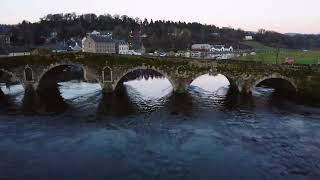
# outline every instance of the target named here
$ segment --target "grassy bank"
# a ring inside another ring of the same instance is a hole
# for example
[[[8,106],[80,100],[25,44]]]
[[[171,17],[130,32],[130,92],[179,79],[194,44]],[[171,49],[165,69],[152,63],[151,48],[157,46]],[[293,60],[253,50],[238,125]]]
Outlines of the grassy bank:
[[[295,64],[316,64],[320,63],[320,51],[309,51],[305,52],[301,51],[279,51],[279,53],[276,51],[272,51],[274,52],[267,52],[265,53],[261,52],[257,52],[257,55],[253,56],[249,55],[247,56],[239,57],[240,60],[245,60],[258,61],[268,63],[283,63],[287,57],[293,58],[295,62]]]
[[[244,41],[246,42],[242,42],[242,44],[249,46],[258,54],[254,56],[249,55],[249,56],[240,57],[239,59],[241,60],[256,61],[268,63],[277,63],[279,64],[284,62],[286,58],[290,57],[294,59],[295,60],[295,64],[316,64],[320,63],[320,51],[303,51],[295,50],[281,49],[277,50],[277,48],[269,47],[255,41]]]

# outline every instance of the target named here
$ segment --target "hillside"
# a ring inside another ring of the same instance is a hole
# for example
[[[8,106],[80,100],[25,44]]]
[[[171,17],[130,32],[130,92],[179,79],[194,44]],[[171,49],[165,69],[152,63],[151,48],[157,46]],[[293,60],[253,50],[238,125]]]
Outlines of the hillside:
[[[133,18],[125,15],[121,16],[107,14],[103,15],[89,14],[76,15],[75,13],[67,13],[65,14],[49,14],[39,20],[39,22],[32,23],[25,21],[15,26],[6,27],[4,31],[0,29],[0,33],[10,34],[12,45],[37,46],[49,43],[63,42],[72,38],[76,39],[80,39],[86,35],[86,33],[96,30],[102,32],[110,32],[114,39],[126,40],[130,43],[141,42],[144,44],[148,51],[159,50],[182,50],[189,49],[192,44],[199,43],[224,44],[242,48],[240,43],[246,35],[252,35],[256,42],[245,42],[257,49],[268,50],[272,50],[267,47],[278,47],[286,49],[315,49],[320,48],[320,35],[300,35],[290,36],[272,31],[260,30],[256,33],[249,32],[244,30],[227,27],[218,27],[214,25],[208,25],[195,22],[194,23],[178,22],[159,20]],[[52,34],[58,35],[52,38]]]
[[[255,41],[244,41],[240,43],[247,46],[248,46],[255,50],[260,51],[272,51],[277,49],[275,48],[263,45],[262,43]]]

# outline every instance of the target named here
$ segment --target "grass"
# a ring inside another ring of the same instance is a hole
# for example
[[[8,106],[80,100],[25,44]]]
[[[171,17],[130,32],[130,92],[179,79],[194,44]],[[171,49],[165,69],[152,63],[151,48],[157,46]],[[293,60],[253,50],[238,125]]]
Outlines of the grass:
[[[277,49],[272,47],[266,46],[256,41],[245,41],[240,43],[251,47],[257,51],[273,51]]]
[[[253,56],[250,55],[241,57],[239,58],[240,60],[257,61],[267,63],[276,63],[280,64],[284,62],[287,57],[293,58],[295,64],[316,64],[320,63],[320,51],[309,51],[305,52],[301,51],[280,51],[278,55],[277,50],[273,52],[269,53],[257,53],[257,55]]]
[[[287,57],[293,58],[295,62],[295,64],[319,64],[320,62],[320,50],[310,51],[305,51],[307,52],[296,50],[280,49],[278,54],[278,50],[275,48],[269,47],[255,41],[247,41],[241,43],[251,47],[256,51],[257,55],[253,56],[250,55],[242,57],[239,57],[240,60],[255,61],[267,63],[272,63],[276,64],[276,63],[280,64],[284,62]]]

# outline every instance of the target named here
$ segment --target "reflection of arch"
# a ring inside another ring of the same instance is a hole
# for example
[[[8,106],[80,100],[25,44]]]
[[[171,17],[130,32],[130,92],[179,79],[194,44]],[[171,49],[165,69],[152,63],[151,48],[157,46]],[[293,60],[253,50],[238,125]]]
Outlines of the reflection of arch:
[[[161,74],[167,79],[168,79],[172,86],[175,91],[177,88],[177,87],[174,80],[165,72],[157,68],[153,68],[142,66],[137,66],[139,67],[135,67],[126,71],[116,78],[114,82],[114,87],[112,88],[116,89],[116,88],[123,78],[128,74],[135,71],[140,70],[152,70],[157,72]]]
[[[24,73],[24,78],[26,82],[32,82],[34,79],[33,73],[32,69],[28,66],[26,68],[25,66]]]
[[[236,88],[236,84],[234,80],[228,75],[226,75],[222,73],[218,73],[214,74],[210,71],[211,72],[203,73],[196,74],[192,80],[188,82],[189,87],[194,81],[200,77],[205,75],[209,75],[215,77],[213,76],[221,75],[225,77],[229,82],[230,86],[228,87],[231,89]]]
[[[276,74],[273,74],[269,76],[266,76],[254,82],[252,86],[251,87],[250,91],[252,92],[253,89],[258,85],[264,81],[269,80],[276,79],[285,81],[292,86],[293,90],[296,92],[298,88],[293,79],[291,79],[287,77]]]
[[[83,65],[75,63],[69,62],[65,63],[60,63],[52,64],[43,70],[40,76],[39,77],[38,82],[38,86],[40,82],[45,75],[46,74],[55,68],[61,66],[71,66],[80,67],[82,69],[84,77],[86,73],[84,66],[83,68]]]
[[[109,66],[105,66],[107,67],[104,67],[102,72],[103,82],[112,82],[113,80],[112,74],[112,70]]]

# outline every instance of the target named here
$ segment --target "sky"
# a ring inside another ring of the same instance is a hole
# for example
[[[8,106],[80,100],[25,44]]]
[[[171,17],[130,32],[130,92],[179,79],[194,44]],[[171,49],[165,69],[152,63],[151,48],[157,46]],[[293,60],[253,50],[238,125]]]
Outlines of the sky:
[[[0,24],[15,24],[25,20],[35,22],[47,14],[76,12],[78,14],[88,13],[103,14],[110,14],[127,15],[131,17],[138,17],[142,19],[164,20],[194,22],[199,22],[205,24],[216,25],[220,27],[227,27],[240,28],[249,31],[256,31],[261,28],[277,31],[283,33],[307,33],[320,34],[320,0],[225,0],[132,0],[52,0],[48,1],[42,0],[0,0]]]

